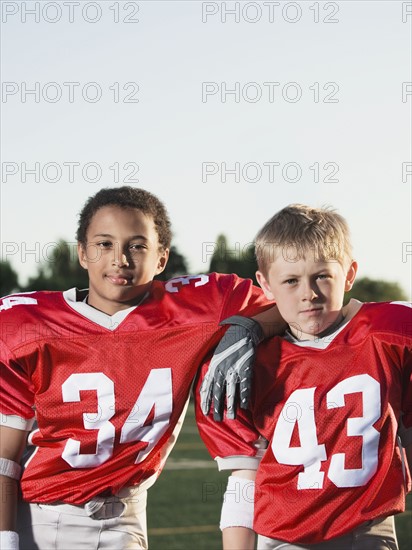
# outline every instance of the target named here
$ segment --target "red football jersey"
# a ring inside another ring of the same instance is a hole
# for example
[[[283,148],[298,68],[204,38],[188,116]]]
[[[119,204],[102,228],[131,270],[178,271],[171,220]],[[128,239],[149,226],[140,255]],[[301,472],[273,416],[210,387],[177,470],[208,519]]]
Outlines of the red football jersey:
[[[0,303],[1,335],[1,423],[21,429],[29,429],[35,415],[39,427],[30,438],[36,449],[26,467],[21,483],[24,500],[48,503],[59,501],[80,504],[97,495],[117,493],[124,486],[135,485],[151,478],[151,484],[157,477],[176,439],[176,428],[180,426],[196,370],[219,340],[220,330],[218,324],[225,317],[235,314],[253,315],[266,301],[258,288],[234,275],[213,274],[175,278],[166,283],[154,281],[150,294],[139,306],[109,316],[76,299],[75,291],[26,293],[5,297]]]
[[[239,456],[253,457],[257,454],[256,441],[260,433],[269,443],[260,463],[256,480],[254,529],[259,534],[288,542],[315,543],[343,535],[366,521],[404,511],[406,493],[410,486],[409,476],[405,476],[404,453],[399,447],[397,434],[401,419],[404,433],[410,438],[412,430],[412,310],[409,304],[395,303],[371,303],[362,305],[353,318],[333,334],[317,341],[290,341],[278,337],[260,345],[256,361],[251,414],[240,413],[237,420],[217,423],[197,411],[201,434],[213,457],[219,457],[220,465],[229,469],[247,467],[239,462]]]

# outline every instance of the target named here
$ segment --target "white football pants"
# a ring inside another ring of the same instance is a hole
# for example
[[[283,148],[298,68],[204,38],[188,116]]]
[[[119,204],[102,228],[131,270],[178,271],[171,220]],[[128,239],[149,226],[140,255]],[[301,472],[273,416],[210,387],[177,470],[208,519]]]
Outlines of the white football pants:
[[[52,504],[20,503],[18,515],[18,529],[20,540],[20,550],[137,550],[144,550],[148,548],[147,538],[146,513],[147,491],[138,492],[136,488],[129,488],[121,491],[113,504],[113,499],[106,505],[107,511],[99,512],[103,519],[95,519],[89,515],[84,507],[67,504]],[[117,517],[110,517],[118,513]],[[106,514],[110,519],[104,518]]]

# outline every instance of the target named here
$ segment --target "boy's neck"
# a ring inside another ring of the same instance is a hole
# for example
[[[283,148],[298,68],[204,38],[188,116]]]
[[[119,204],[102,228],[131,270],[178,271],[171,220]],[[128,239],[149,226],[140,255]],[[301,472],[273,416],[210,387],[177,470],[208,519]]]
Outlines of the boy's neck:
[[[331,324],[328,328],[321,332],[315,335],[314,335],[313,339],[317,339],[322,338],[329,335],[337,330],[345,321],[345,316],[342,308],[339,313],[335,322]]]
[[[333,323],[325,330],[319,333],[310,336],[306,338],[299,338],[292,330],[290,326],[287,330],[292,336],[295,340],[300,341],[317,341],[335,332],[356,315],[363,303],[355,299],[351,299],[349,303],[344,306],[340,311],[334,323]]]
[[[324,330],[318,333],[313,334],[305,334],[305,337],[299,337],[299,334],[295,327],[291,328],[290,324],[287,330],[293,337],[295,339],[299,341],[313,341],[318,340],[331,334],[337,330],[345,321],[345,316],[343,312],[343,308],[339,312],[339,314],[334,322],[330,325]]]

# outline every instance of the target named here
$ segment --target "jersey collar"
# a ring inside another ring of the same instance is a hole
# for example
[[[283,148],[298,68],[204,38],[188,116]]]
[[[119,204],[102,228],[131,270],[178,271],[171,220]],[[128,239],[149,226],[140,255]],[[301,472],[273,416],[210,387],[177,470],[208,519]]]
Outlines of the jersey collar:
[[[111,316],[92,307],[84,301],[87,295],[87,290],[80,290],[73,288],[63,292],[63,297],[67,304],[78,313],[84,317],[106,329],[113,331],[123,322],[130,313],[138,307],[147,297],[149,294],[147,292],[139,304],[117,312]]]
[[[322,338],[318,338],[315,340],[299,340],[287,329],[283,338],[292,344],[302,347],[320,349],[326,349],[328,346],[336,337],[349,323],[362,307],[363,303],[355,299],[351,299],[349,303],[342,310],[344,317],[334,332],[327,335]]]

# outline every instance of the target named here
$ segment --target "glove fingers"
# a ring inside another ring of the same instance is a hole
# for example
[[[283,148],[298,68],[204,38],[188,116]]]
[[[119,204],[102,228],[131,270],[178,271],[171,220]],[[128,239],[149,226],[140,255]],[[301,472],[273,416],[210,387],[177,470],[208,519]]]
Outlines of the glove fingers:
[[[235,373],[232,368],[231,365],[239,360],[244,353],[244,349],[237,351],[231,358],[230,365],[227,359],[218,363],[218,361],[212,361],[201,385],[200,391],[201,401],[201,409],[204,415],[208,415],[211,407],[212,397],[214,404],[214,416],[215,420],[222,420],[225,404],[226,392],[229,399],[228,406],[235,407],[235,401],[236,386]],[[226,387],[227,380],[230,379],[230,372],[233,380],[231,384],[230,389]],[[235,418],[235,414],[229,418]]]
[[[257,334],[261,330],[260,326],[250,319],[233,317],[222,322],[222,324],[232,323],[217,347],[200,390],[201,398],[201,408],[204,415],[209,414],[210,406],[213,399],[213,415],[215,420],[222,421],[226,400],[227,402],[227,418],[232,419],[236,418],[236,407],[239,401],[241,408],[248,408],[251,388],[254,347],[261,339],[261,335]]]
[[[228,374],[226,378],[227,398],[227,411],[226,415],[228,419],[235,419],[236,415],[236,387],[237,377],[235,372],[231,370]]]
[[[210,410],[212,399],[214,384],[215,373],[218,366],[221,360],[221,356],[216,354],[213,356],[203,380],[200,390],[201,402],[201,409],[203,414],[207,416]]]
[[[225,376],[219,369],[215,374],[213,397],[213,411],[215,420],[220,421],[223,419],[223,412],[225,400],[225,383],[224,385]]]
[[[207,373],[203,381],[200,389],[201,405],[201,409],[204,415],[208,415],[210,408],[212,399],[213,387],[213,377]]]
[[[253,369],[249,361],[248,365],[243,369],[240,375],[239,391],[240,403],[240,408],[244,409],[248,409],[252,387],[253,373]]]

